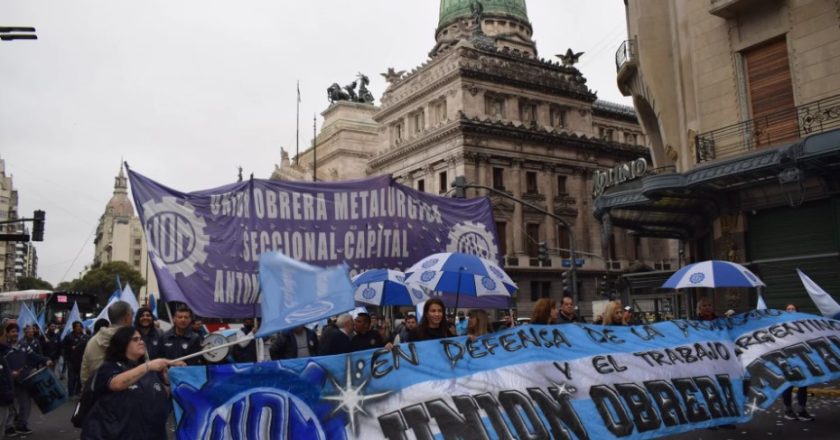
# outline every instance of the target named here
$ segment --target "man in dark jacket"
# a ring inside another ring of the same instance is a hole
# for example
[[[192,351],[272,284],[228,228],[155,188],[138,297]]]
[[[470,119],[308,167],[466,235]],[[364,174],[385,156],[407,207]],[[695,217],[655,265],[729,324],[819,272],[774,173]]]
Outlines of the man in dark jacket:
[[[272,360],[283,359],[289,359],[316,356],[318,353],[318,341],[315,332],[303,326],[300,326],[290,331],[283,332],[277,335],[269,350],[270,355]]]
[[[374,348],[380,348],[384,346],[383,339],[381,333],[375,330],[371,329],[371,316],[366,313],[359,313],[354,321],[354,326],[355,334],[351,341],[352,351],[361,351]]]
[[[155,326],[155,319],[150,308],[146,307],[140,307],[135,314],[134,328],[140,333],[141,337],[145,344],[149,359],[154,359],[158,358],[161,347],[161,342],[164,332]]]
[[[12,411],[15,398],[14,391],[14,382],[11,374],[12,372],[6,360],[5,355],[10,351],[11,347],[6,343],[5,332],[4,328],[0,327],[0,421],[3,421],[0,425],[0,430],[5,430],[5,434],[6,438],[18,435],[12,426],[6,429],[5,422],[8,418],[10,411]]]
[[[68,395],[73,396],[81,392],[82,385],[80,377],[81,367],[84,353],[89,337],[85,334],[82,322],[75,320],[72,324],[72,330],[65,338],[63,342],[63,354],[68,371]]]
[[[31,347],[19,344],[19,326],[13,322],[5,325],[6,342],[10,347],[5,357],[15,383],[16,414],[12,428],[20,435],[29,435],[33,431],[27,426],[31,410],[31,397],[26,387],[22,386],[23,380],[40,367],[53,365],[49,359],[31,350]]]
[[[583,322],[577,315],[575,311],[574,303],[572,297],[568,296],[564,296],[561,302],[560,309],[558,316],[558,324],[572,323]]]
[[[172,328],[164,333],[162,339],[162,347],[158,356],[172,360],[201,351],[201,339],[198,335],[194,333],[190,327],[192,320],[192,310],[185,306],[179,306],[174,315]],[[202,363],[201,357],[194,357],[184,361],[189,365],[198,365]]]
[[[336,323],[338,330],[330,332],[323,340],[320,346],[320,355],[331,355],[348,353],[352,351],[351,337],[353,330],[354,322],[352,316],[348,314],[344,314],[339,316]]]
[[[62,346],[60,338],[61,333],[54,322],[48,324],[47,332],[44,332],[42,345],[44,352],[43,354],[49,358],[55,364],[57,364],[62,351]]]

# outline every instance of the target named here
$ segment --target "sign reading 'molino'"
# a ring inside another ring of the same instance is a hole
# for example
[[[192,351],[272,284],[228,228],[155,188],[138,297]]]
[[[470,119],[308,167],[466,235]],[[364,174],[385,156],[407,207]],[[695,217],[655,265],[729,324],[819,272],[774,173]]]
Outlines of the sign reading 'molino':
[[[253,179],[212,189],[188,193],[179,192],[129,170],[132,195],[145,231],[151,261],[162,292],[168,301],[184,301],[200,316],[225,318],[250,317],[259,312],[259,256],[266,252],[278,251],[295,259],[319,266],[330,266],[347,263],[353,273],[378,268],[406,269],[423,257],[440,252],[467,252],[492,260],[499,260],[498,241],[490,201],[485,198],[464,200],[436,196],[401,185],[388,176],[341,182],[294,182]]]
[[[605,171],[598,170],[594,173],[593,198],[599,197],[608,188],[641,177],[647,173],[648,169],[647,159],[639,158],[633,161],[620,164],[612,169]]]

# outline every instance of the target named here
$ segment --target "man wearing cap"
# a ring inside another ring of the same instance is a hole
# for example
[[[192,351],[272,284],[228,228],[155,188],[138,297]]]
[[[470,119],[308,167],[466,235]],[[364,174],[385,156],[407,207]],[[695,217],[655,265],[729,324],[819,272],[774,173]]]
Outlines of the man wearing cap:
[[[634,312],[632,307],[628,305],[624,307],[623,322],[627,325],[641,325],[639,318],[635,316]]]

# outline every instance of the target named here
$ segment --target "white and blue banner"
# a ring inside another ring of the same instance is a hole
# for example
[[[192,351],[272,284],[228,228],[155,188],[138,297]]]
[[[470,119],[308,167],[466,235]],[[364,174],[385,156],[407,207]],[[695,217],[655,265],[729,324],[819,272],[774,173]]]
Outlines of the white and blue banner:
[[[260,282],[263,290],[261,303],[262,323],[255,337],[261,338],[288,329],[318,321],[353,309],[355,305],[353,298],[355,286],[351,283],[347,265],[343,265],[327,268],[316,267],[293,259],[279,252],[266,252],[260,256]]]
[[[251,364],[174,368],[170,372],[179,415],[177,435],[179,439],[241,438],[246,439],[488,439],[543,438],[568,439],[653,438],[712,426],[749,421],[753,413],[767,408],[786,387],[822,382],[840,377],[840,321],[804,314],[765,309],[711,322],[671,321],[647,326],[609,327],[592,325],[522,326],[469,341],[466,337],[402,344],[396,347],[335,356]],[[753,387],[745,397],[745,376],[750,375]]]

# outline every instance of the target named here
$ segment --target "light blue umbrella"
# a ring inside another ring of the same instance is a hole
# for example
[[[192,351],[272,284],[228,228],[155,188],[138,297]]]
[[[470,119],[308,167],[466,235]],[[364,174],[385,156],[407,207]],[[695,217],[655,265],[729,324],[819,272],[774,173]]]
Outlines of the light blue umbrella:
[[[495,263],[471,254],[459,253],[441,253],[431,255],[419,261],[406,271],[406,284],[413,286],[419,286],[429,290],[455,295],[454,307],[458,308],[460,297],[464,296],[466,300],[464,305],[470,307],[506,307],[505,303],[509,302],[510,297],[517,289],[516,283]]]
[[[677,271],[661,287],[674,289],[703,287],[707,288],[728,287],[761,287],[765,285],[757,276],[740,264],[717,260],[709,260],[688,265]]]
[[[383,269],[373,269],[361,273],[353,277],[353,283],[356,287],[355,298],[357,303],[379,306],[413,306],[429,299],[429,295],[419,287],[411,287],[405,284],[405,274],[397,270]]]

